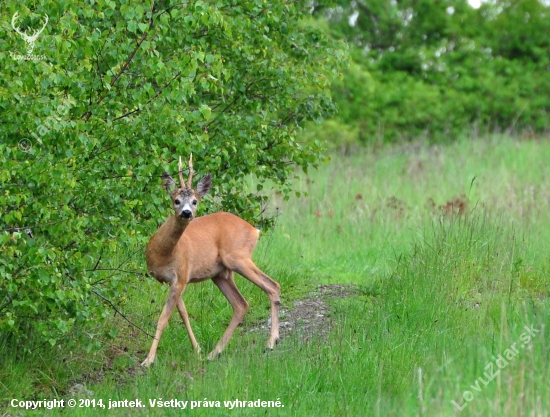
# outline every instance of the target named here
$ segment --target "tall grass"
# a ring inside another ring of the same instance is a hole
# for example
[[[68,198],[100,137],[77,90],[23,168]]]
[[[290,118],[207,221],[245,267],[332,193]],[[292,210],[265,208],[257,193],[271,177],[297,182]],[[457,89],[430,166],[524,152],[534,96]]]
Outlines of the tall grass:
[[[422,410],[430,415],[449,414],[457,410],[447,406],[453,400],[462,405],[462,393],[467,390],[479,393],[470,387],[487,370],[483,368],[519,338],[526,324],[542,331],[509,367],[503,370],[500,378],[482,389],[469,407],[469,413],[474,411],[480,415],[490,415],[499,410],[498,415],[518,415],[519,411],[525,412],[525,390],[536,390],[541,398],[548,398],[548,390],[538,386],[549,374],[547,347],[549,340],[544,324],[548,318],[547,302],[536,299],[540,295],[519,278],[526,269],[521,260],[524,254],[514,230],[503,226],[502,221],[495,222],[483,215],[471,215],[456,219],[445,219],[430,226],[409,253],[401,257],[395,270],[384,280],[378,283],[380,306],[371,324],[379,362],[385,363],[385,393],[417,394],[411,387],[411,382],[420,389],[415,373],[423,369],[423,383],[426,388],[423,403],[413,404],[416,411]],[[538,383],[525,388],[513,383],[514,400],[494,389],[505,381],[508,385],[522,367],[530,369]],[[403,411],[389,396],[388,408],[398,414]],[[526,409],[534,410],[537,402],[531,402]],[[539,355],[540,362],[536,366],[534,351]],[[547,411],[550,405],[547,401],[542,404]],[[548,277],[539,277],[547,283]],[[547,287],[543,296],[548,296]]]
[[[240,277],[236,282],[252,306],[242,328],[234,336],[220,360],[208,363],[195,358],[180,319],[175,314],[161,341],[156,364],[146,372],[137,367],[149,347],[150,339],[117,316],[110,324],[119,329],[119,336],[94,353],[45,349],[32,353],[11,352],[7,343],[0,347],[5,360],[0,366],[0,399],[69,396],[86,395],[70,389],[80,382],[98,399],[147,399],[216,400],[280,400],[286,407],[275,409],[239,409],[238,415],[390,415],[504,415],[548,415],[550,408],[549,334],[545,326],[549,319],[550,265],[550,168],[550,144],[546,142],[517,142],[503,137],[481,141],[466,141],[444,147],[403,146],[372,150],[349,157],[335,156],[332,161],[294,184],[306,197],[283,202],[273,195],[269,211],[280,214],[276,229],[262,236],[254,257],[259,266],[282,284],[283,310],[289,315],[295,300],[310,296],[321,283],[353,284],[357,290],[351,297],[326,299],[331,308],[328,336],[305,337],[296,329],[270,353],[263,352],[268,330],[248,331],[265,324],[270,306],[264,293]],[[231,318],[231,307],[214,286],[208,283],[189,286],[184,296],[198,341],[206,352],[214,346]],[[127,279],[128,297],[118,307],[133,321],[152,334],[166,296],[166,289],[142,276]],[[490,382],[484,376],[488,363],[493,363],[515,343],[518,351]],[[180,415],[181,409],[111,409],[113,415],[141,414]],[[190,411],[195,415],[231,415],[235,410],[199,408]],[[98,415],[98,409],[73,409],[69,415]],[[525,326],[540,330],[525,344]]]

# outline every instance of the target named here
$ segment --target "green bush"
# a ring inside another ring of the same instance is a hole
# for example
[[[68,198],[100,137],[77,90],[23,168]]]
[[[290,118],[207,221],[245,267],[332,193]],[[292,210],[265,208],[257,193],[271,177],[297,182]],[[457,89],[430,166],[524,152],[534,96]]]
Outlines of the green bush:
[[[207,2],[148,1],[141,3],[104,0],[80,2],[41,0],[31,9],[12,1],[4,5],[5,15],[19,13],[20,30],[30,31],[42,26],[46,13],[50,18],[44,32],[37,38],[32,56],[26,54],[26,41],[4,20],[0,47],[1,71],[0,84],[0,207],[0,332],[10,334],[29,347],[27,336],[33,334],[53,345],[67,333],[85,336],[93,348],[93,334],[83,334],[81,324],[98,321],[123,298],[129,284],[121,279],[125,272],[134,277],[144,269],[130,262],[128,253],[139,251],[170,211],[159,182],[163,170],[175,174],[177,156],[194,154],[198,178],[210,171],[214,177],[213,197],[200,204],[203,211],[225,209],[251,220],[259,213],[262,196],[242,192],[245,176],[254,172],[261,188],[267,180],[288,193],[287,183],[296,165],[305,168],[318,160],[323,144],[313,141],[306,146],[295,139],[301,120],[319,119],[332,112],[329,85],[345,55],[341,43],[329,40],[321,31],[302,22],[308,11],[304,2],[231,1]]]

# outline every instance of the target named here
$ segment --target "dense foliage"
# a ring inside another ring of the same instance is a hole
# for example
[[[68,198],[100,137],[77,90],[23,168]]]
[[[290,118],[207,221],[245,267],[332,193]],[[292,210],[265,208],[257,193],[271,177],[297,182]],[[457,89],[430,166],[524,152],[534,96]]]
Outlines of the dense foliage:
[[[43,0],[33,2],[32,10],[19,1],[4,3],[0,46],[0,249],[0,330],[20,339],[31,332],[54,345],[66,333],[79,334],[81,323],[98,320],[109,310],[104,303],[117,303],[126,290],[121,278],[129,260],[130,250],[142,251],[144,243],[169,213],[169,205],[159,182],[163,170],[175,174],[177,156],[193,152],[197,179],[211,171],[214,179],[213,196],[201,203],[202,211],[229,210],[251,219],[259,214],[262,197],[242,191],[245,176],[254,173],[261,189],[266,180],[288,194],[287,183],[296,165],[305,169],[318,160],[322,145],[318,140],[303,144],[296,136],[300,121],[321,119],[332,111],[329,86],[345,56],[343,46],[306,24],[310,12],[305,2],[223,0],[182,2],[167,0],[136,2],[124,0],[89,0],[82,2]],[[50,19],[33,47],[11,27],[11,19],[17,11],[16,28],[30,35]]]
[[[327,29],[338,37],[347,39],[353,46],[354,64],[349,67],[342,82],[335,84],[334,94],[339,110],[338,120],[331,122],[332,129],[321,129],[321,132],[342,131],[347,133],[339,138],[344,142],[391,141],[423,137],[433,140],[447,140],[455,138],[465,131],[505,131],[532,134],[548,131],[550,103],[550,37],[550,4],[535,0],[497,0],[483,3],[479,9],[472,8],[466,0],[368,0],[341,0],[338,7],[330,9],[319,6],[314,14],[328,21]]]

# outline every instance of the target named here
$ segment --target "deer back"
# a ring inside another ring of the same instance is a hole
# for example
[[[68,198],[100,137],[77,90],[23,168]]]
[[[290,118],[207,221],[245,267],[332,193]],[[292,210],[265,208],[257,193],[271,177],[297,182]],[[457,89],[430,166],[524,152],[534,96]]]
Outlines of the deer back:
[[[226,269],[233,269],[236,260],[246,258],[250,258],[259,238],[259,231],[242,219],[232,214],[224,212],[219,212],[193,219],[187,226],[170,254],[159,254],[156,250],[156,235],[162,235],[162,227],[174,227],[169,222],[178,220],[168,219],[158,232],[151,240],[147,249],[147,263],[149,270],[160,282],[171,282],[175,271],[179,279],[186,275],[186,282],[197,282],[211,278]]]

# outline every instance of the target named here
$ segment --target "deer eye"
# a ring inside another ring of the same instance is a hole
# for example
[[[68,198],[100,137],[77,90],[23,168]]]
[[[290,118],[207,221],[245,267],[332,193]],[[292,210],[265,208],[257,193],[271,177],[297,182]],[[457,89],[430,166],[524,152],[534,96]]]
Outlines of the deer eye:
[[[181,201],[178,199],[177,199],[174,201],[175,205],[180,205]]]
[[[193,200],[192,204],[195,206],[197,205],[197,200]]]

